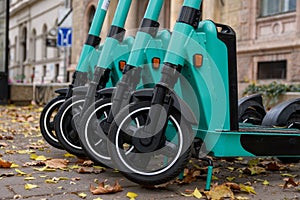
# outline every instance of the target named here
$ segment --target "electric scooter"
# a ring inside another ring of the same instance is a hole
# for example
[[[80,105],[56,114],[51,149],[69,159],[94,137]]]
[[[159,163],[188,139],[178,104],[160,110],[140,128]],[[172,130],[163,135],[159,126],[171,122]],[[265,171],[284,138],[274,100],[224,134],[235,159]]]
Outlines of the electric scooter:
[[[209,165],[205,189],[209,190],[212,174],[213,162],[204,155],[208,155],[216,157],[255,156],[299,157],[300,133],[298,129],[277,128],[250,125],[238,122],[236,39],[234,30],[229,26],[215,23],[209,20],[199,21],[201,0],[193,1],[185,0],[179,17],[175,25],[164,61],[160,82],[151,90],[138,90],[133,98],[141,99],[123,108],[114,119],[110,127],[108,135],[108,151],[115,167],[123,173],[130,180],[143,185],[152,185],[161,184],[177,177],[189,161],[191,154],[198,158],[205,158]],[[186,89],[187,85],[181,84],[182,95],[178,96],[173,89],[178,80],[186,79],[196,94],[196,99],[190,97],[190,92]],[[135,125],[134,120],[140,116],[144,117],[148,115],[144,125]]]
[[[88,96],[91,103],[105,95],[105,92],[96,92],[96,90],[102,89],[107,86],[112,87],[117,83],[122,75],[123,68],[127,61],[130,50],[135,39],[131,36],[124,39],[125,33],[124,25],[127,17],[132,0],[119,1],[119,2],[115,11],[115,15],[109,32],[103,46],[101,54],[96,65],[93,79],[89,84],[89,86],[83,87],[78,87],[73,91],[73,96],[63,103],[63,105],[58,110],[55,121],[55,130],[58,140],[65,150],[72,154],[79,156],[85,156],[80,144],[76,126],[76,121],[75,117],[80,118],[79,116],[86,96]],[[90,91],[93,86],[93,91],[92,96]]]
[[[65,101],[71,97],[73,92],[73,88],[85,85],[91,77],[94,71],[94,68],[101,53],[102,46],[99,46],[101,39],[99,36],[103,26],[104,21],[107,11],[107,1],[99,0],[98,5],[99,5],[96,10],[94,18],[90,28],[88,36],[82,50],[80,58],[74,74],[72,82],[68,88],[59,89],[54,92],[58,94],[58,96],[49,101],[43,109],[40,116],[40,127],[41,133],[45,140],[52,146],[60,149],[64,149],[59,143],[54,130],[54,124],[55,116],[59,108]]]
[[[138,31],[125,68],[123,77],[117,85],[113,92],[113,94],[97,101],[88,108],[81,117],[79,128],[79,134],[82,147],[89,158],[98,163],[101,163],[106,166],[113,167],[111,160],[106,149],[107,134],[110,122],[116,112],[126,105],[130,103],[130,93],[135,90],[141,88],[152,88],[159,81],[161,68],[161,63],[164,57],[171,35],[169,31],[165,30],[158,31],[159,26],[158,17],[164,2],[163,0],[150,0],[147,7],[145,14]],[[135,119],[135,124],[143,124],[144,119],[142,117]],[[111,104],[114,107],[111,109]]]

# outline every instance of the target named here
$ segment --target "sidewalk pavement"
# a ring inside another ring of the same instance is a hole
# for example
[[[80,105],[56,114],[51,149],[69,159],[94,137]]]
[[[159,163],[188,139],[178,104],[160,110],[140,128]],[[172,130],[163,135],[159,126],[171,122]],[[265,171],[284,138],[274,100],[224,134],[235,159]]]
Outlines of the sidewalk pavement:
[[[38,123],[40,108],[30,107],[0,107],[0,143],[2,160],[11,162],[15,168],[0,168],[0,199],[61,200],[59,199],[70,200],[84,199],[93,200],[108,200],[115,199],[128,200],[127,193],[132,192],[138,195],[135,199],[180,199],[197,199],[194,197],[186,197],[181,194],[197,189],[203,190],[205,183],[205,176],[196,177],[190,184],[180,184],[176,183],[170,184],[165,187],[155,188],[145,188],[130,181],[123,177],[121,173],[111,169],[106,169],[102,172],[96,173],[80,173],[78,171],[82,164],[81,160],[68,154],[63,150],[56,149],[46,144],[39,132]],[[219,179],[213,180],[213,184],[231,181],[236,183],[251,184],[257,194],[240,193],[235,193],[235,197],[247,199],[297,199],[300,195],[299,188],[289,185],[289,188],[283,189],[284,181],[282,175],[289,176],[295,175],[295,181],[299,178],[300,172],[300,164],[290,165],[285,169],[280,171],[270,171],[256,176],[244,175],[239,171],[247,160],[239,159],[242,162],[220,160],[216,160],[215,164],[215,176]],[[24,164],[30,162],[37,162],[45,157],[47,159],[65,159],[69,161],[67,169],[59,169],[48,171],[42,166],[31,166],[25,167]],[[123,190],[114,194],[93,195],[90,191],[90,184],[97,186],[96,182],[101,182],[106,180],[105,184],[114,185],[117,180]],[[202,162],[194,161],[197,166],[202,166]],[[89,168],[94,170],[94,172],[99,172],[99,168]],[[32,189],[24,188],[29,186],[37,187]],[[40,156],[38,160],[36,156]]]

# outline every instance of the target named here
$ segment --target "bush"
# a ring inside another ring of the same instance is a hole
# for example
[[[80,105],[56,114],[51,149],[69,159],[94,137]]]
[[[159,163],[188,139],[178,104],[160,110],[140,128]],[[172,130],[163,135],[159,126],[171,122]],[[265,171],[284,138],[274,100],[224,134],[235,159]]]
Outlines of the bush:
[[[288,92],[300,92],[300,84],[294,84],[288,85],[280,83],[274,82],[273,82],[269,84],[257,85],[254,83],[251,84],[247,86],[248,87],[244,90],[243,95],[248,95],[260,93],[263,97],[264,99],[264,103],[266,108],[270,108],[271,107],[278,102],[278,99],[280,95],[285,93]]]

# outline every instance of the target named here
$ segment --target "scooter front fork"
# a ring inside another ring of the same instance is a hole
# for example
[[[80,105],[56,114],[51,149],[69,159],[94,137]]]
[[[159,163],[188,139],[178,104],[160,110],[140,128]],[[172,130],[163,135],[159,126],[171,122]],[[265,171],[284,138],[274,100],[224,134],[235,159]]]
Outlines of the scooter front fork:
[[[160,82],[155,86],[151,103],[151,105],[145,125],[141,131],[144,137],[139,139],[140,141],[137,143],[144,144],[149,148],[153,150],[159,149],[165,139],[164,134],[166,127],[167,123],[167,119],[170,112],[171,106],[173,102],[170,93],[177,81],[181,70],[181,67],[169,63],[165,63],[162,72],[162,76]],[[152,142],[154,141],[161,141],[159,142]],[[140,146],[142,145],[137,145]]]
[[[105,134],[106,133],[107,134],[109,130],[110,126],[114,119],[114,116],[124,107],[129,103],[130,97],[130,92],[131,90],[136,88],[140,80],[141,74],[141,68],[128,65],[127,64],[123,73],[124,74],[121,80],[118,84],[115,91],[114,92],[112,102],[112,106],[108,116],[107,119],[102,122],[101,126]]]

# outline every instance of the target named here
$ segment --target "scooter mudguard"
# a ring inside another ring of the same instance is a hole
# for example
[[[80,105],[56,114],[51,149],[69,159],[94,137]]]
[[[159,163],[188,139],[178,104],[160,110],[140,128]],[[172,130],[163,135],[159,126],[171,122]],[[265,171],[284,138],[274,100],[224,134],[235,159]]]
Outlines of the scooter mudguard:
[[[195,125],[198,123],[194,114],[191,110],[189,106],[180,98],[173,92],[172,91],[171,96],[173,102],[172,104],[175,109],[178,110],[187,121],[192,124]],[[131,96],[132,97],[131,101],[151,101],[153,93],[154,88],[148,88],[139,90],[133,92]]]
[[[61,95],[65,96],[67,93],[69,89],[70,88],[59,88],[61,89],[56,89],[54,92],[60,95]]]
[[[262,102],[262,98],[261,94],[255,94],[241,98],[238,102],[238,121],[244,123],[250,123],[258,125],[260,125],[262,121],[266,114],[266,112]]]
[[[271,109],[266,115],[263,120],[262,123],[263,126],[285,126],[289,125],[287,123],[290,118],[293,114],[300,113],[300,98],[296,98],[298,99],[292,99],[279,104]]]

